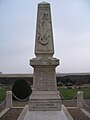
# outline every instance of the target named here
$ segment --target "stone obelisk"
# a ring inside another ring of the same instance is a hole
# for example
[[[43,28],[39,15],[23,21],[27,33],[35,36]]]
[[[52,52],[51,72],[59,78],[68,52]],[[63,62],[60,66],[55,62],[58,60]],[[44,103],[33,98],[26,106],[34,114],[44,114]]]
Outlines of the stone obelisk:
[[[50,4],[45,2],[41,2],[43,3],[38,4],[37,19],[36,33],[35,46],[35,53],[36,57],[30,60],[30,65],[34,68],[33,83],[33,89],[32,94],[29,101],[29,110],[32,111],[57,111],[61,110],[60,97],[58,94],[57,90],[56,77],[56,73],[55,69],[59,64],[59,59],[53,57],[54,51],[53,35],[52,26],[51,13],[50,8]]]

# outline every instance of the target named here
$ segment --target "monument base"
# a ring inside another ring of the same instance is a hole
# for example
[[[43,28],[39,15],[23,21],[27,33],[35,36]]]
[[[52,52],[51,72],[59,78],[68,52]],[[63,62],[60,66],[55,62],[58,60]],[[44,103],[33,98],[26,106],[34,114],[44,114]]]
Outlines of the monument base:
[[[64,112],[62,111],[64,110],[60,111],[30,111],[28,110],[24,118],[24,120],[68,120]]]
[[[61,102],[60,97],[57,92],[58,91],[34,91],[31,96],[29,102],[29,111],[60,111],[61,109]]]

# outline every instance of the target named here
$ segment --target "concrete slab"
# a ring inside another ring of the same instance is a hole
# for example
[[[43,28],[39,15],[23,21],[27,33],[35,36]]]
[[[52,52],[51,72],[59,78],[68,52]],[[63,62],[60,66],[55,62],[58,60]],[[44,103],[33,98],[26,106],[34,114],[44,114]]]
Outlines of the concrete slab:
[[[30,111],[28,110],[24,118],[24,120],[68,120],[66,116],[63,111],[64,110],[58,111]]]
[[[90,118],[90,113],[84,109],[81,109],[82,112]]]
[[[62,109],[64,112],[68,120],[74,120],[70,114],[67,109],[64,105],[60,106],[62,107]]]
[[[9,108],[5,108],[0,114],[0,118],[9,110],[11,109]]]
[[[29,106],[30,105],[25,105],[24,109],[23,110],[19,116],[17,120],[24,120],[24,118],[26,114],[27,110],[28,112]]]

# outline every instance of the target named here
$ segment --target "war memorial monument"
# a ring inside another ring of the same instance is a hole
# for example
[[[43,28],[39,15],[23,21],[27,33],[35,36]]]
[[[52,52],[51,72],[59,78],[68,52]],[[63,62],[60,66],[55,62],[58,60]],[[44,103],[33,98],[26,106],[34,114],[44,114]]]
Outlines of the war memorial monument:
[[[52,26],[51,13],[50,8],[50,4],[45,2],[41,2],[43,3],[38,4],[37,18],[36,32],[35,47],[35,53],[36,57],[30,60],[30,65],[34,68],[33,83],[33,90],[29,100],[29,109],[26,114],[24,120],[67,120],[67,119],[64,113],[61,109],[61,100],[59,95],[57,91],[56,77],[56,73],[55,69],[59,64],[59,59],[53,57],[54,51],[53,33]]]
[[[57,92],[56,73],[56,68],[60,63],[59,64],[59,59],[53,57],[54,53],[54,46],[53,35],[52,22],[51,15],[50,4],[46,2],[43,2],[38,4],[36,31],[35,44],[35,58],[31,59],[30,60],[30,66],[34,67],[33,68],[33,83],[32,94],[26,98],[25,99],[21,99],[14,95],[13,90],[11,91],[6,91],[6,96],[5,100],[1,103],[0,104],[1,109],[0,110],[0,120],[46,120],[90,120],[90,113],[88,112],[90,107],[87,105],[83,98],[83,91],[78,91],[76,95],[70,100],[66,102],[68,104],[67,105],[64,106],[61,102],[61,100],[62,94]],[[14,106],[13,104],[15,101],[13,101],[12,100],[12,96],[14,96],[18,101],[16,101],[16,103],[17,105]],[[26,106],[22,106],[22,103],[21,103],[20,107],[18,102],[19,101],[20,102],[25,101],[27,102],[23,104],[24,105]],[[24,83],[22,87],[25,91]],[[76,97],[77,95],[77,100],[78,101],[74,100]],[[71,105],[69,108],[68,105],[72,104]],[[20,95],[22,91],[20,90]],[[29,98],[29,100],[27,101],[26,100]],[[77,108],[76,105],[76,101],[77,103]],[[61,96],[60,98],[59,93]],[[76,90],[74,89],[73,89],[74,91]],[[74,105],[74,106],[72,105],[73,103]],[[6,108],[5,106],[6,103]],[[86,109],[84,108],[87,107]],[[28,101],[28,105],[27,103]]]
[[[33,66],[34,70],[33,86],[33,90],[32,94],[30,98],[30,102],[29,109],[32,110],[60,110],[61,108],[60,101],[60,97],[57,92],[56,78],[55,67],[59,65],[59,61],[58,59],[53,57],[54,51],[53,35],[52,28],[51,17],[50,8],[50,4],[48,4],[44,2],[44,3],[39,4],[38,7],[37,23],[36,34],[35,48],[35,52],[36,58],[31,59],[30,61],[30,65]]]

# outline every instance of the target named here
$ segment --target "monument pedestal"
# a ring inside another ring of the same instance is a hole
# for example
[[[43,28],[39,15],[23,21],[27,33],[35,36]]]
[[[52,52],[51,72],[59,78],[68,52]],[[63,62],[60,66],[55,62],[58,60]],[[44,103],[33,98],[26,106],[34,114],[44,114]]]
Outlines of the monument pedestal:
[[[68,120],[64,112],[63,111],[63,110],[59,111],[27,111],[26,116],[25,114],[24,120]]]
[[[46,56],[47,57],[43,56],[45,57],[41,56],[43,57],[37,57],[30,60],[31,67],[32,65],[34,69],[34,71],[33,86],[33,90],[32,94],[30,98],[29,105],[29,110],[32,111],[57,111],[61,110],[60,96],[58,95],[57,88],[56,79],[55,68],[58,64],[59,66],[59,60],[55,58]]]
[[[60,111],[61,109],[61,105],[60,96],[57,95],[59,94],[55,91],[34,91],[31,96],[30,98],[29,105],[29,110],[32,111]]]

